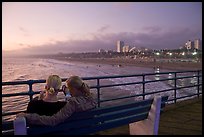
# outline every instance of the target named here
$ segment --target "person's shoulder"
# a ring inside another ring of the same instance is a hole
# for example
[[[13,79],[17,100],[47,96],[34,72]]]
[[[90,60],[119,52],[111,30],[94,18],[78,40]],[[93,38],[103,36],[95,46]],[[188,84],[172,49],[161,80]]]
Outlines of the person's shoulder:
[[[67,103],[67,101],[57,101],[58,104],[62,104],[63,105]]]
[[[74,105],[72,104],[76,104],[76,105],[81,103],[81,99],[82,101],[81,97],[70,97],[70,99],[69,97],[67,101],[68,103]]]
[[[79,96],[77,97],[71,97],[67,100],[70,102],[73,102],[77,104],[87,103],[85,102],[90,101],[90,98],[83,96]]]
[[[67,102],[75,102],[77,99],[77,97],[72,97],[68,98]]]
[[[39,104],[45,102],[42,100],[32,100],[28,103],[31,104]]]

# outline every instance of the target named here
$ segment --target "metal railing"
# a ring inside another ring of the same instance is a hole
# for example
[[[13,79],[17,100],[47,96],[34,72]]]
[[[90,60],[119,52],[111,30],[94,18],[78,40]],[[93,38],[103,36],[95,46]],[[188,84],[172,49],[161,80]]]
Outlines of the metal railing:
[[[188,97],[195,96],[199,97],[202,93],[202,91],[200,91],[200,87],[202,86],[202,82],[199,81],[202,80],[202,70],[197,70],[195,71],[174,71],[170,72],[150,73],[143,74],[127,75],[108,76],[90,77],[82,77],[83,80],[96,80],[96,84],[97,85],[89,87],[92,89],[96,89],[97,93],[97,97],[98,107],[101,107],[101,103],[111,101],[123,99],[142,96],[143,101],[147,95],[148,95],[171,91],[173,90],[174,92],[174,96],[172,99],[168,99],[168,102],[172,100],[175,104],[179,98],[180,99]],[[127,96],[120,97],[108,99],[101,99],[101,88],[115,87],[118,86],[135,85],[137,84],[142,84],[142,94],[129,95]],[[33,99],[33,95],[38,94],[41,92],[39,91],[33,91],[33,84],[40,83],[44,83],[47,81],[45,80],[30,80],[26,81],[6,82],[2,82],[2,86],[15,85],[21,85],[25,84],[29,86],[29,90],[26,92],[16,93],[6,94],[2,94],[2,98],[17,96],[29,96],[31,101]],[[145,92],[145,87],[147,83],[150,83],[164,81],[168,81],[173,79],[174,83],[172,88],[151,92]],[[116,84],[111,84],[101,85],[101,80],[106,79],[124,78],[128,78],[126,77],[142,77],[142,81],[137,82],[133,82]],[[178,88],[177,83],[179,79],[186,79],[189,78],[197,78],[197,80],[196,84],[188,86],[179,87]],[[193,87],[197,87],[197,93],[194,93],[189,95],[178,97],[176,96],[179,89],[187,88],[191,88]],[[146,80],[147,75],[148,76],[155,76],[159,75],[161,76],[167,74],[172,74],[175,76],[171,78],[165,78],[157,80]],[[14,115],[20,112],[26,112],[24,111],[14,111],[16,112],[11,112],[3,113],[2,116]],[[198,75],[183,76],[179,76],[177,75],[182,73],[195,73]],[[63,77],[62,82],[63,82],[67,79]]]

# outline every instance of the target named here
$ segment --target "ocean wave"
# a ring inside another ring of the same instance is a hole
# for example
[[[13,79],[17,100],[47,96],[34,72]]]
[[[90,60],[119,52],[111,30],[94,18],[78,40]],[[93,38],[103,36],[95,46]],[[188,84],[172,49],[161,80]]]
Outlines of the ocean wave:
[[[26,80],[29,79],[29,75],[25,74],[26,75],[21,75],[19,76],[15,79],[14,80],[18,81],[22,80]]]
[[[144,68],[140,68],[133,66],[116,67],[109,65],[104,64],[99,66],[99,62],[98,64],[78,63],[73,63],[64,61],[60,61],[52,59],[26,59],[28,60],[23,59],[22,62],[19,58],[16,62],[14,58],[13,60],[7,60],[7,63],[4,63],[4,68],[11,68],[10,70],[4,69],[2,70],[3,76],[3,80],[12,81],[19,81],[33,79],[45,79],[52,74],[56,74],[63,78],[67,78],[72,75],[78,75],[81,77],[88,77],[105,76],[122,75],[135,74],[148,73],[152,73],[154,69]],[[29,96],[26,96],[26,99],[9,97],[10,98],[2,98],[2,112],[19,110],[20,109],[25,109],[26,105],[29,100]],[[135,94],[142,93],[142,84],[133,85],[125,86],[112,87],[115,92],[120,91],[125,94],[129,93],[124,91],[130,90],[130,94]],[[155,82],[157,84],[145,85],[146,92],[151,92],[157,90],[157,91],[162,90],[161,87],[166,89],[174,86],[172,81],[168,82]],[[125,83],[142,81],[142,77],[135,77],[133,78],[122,78],[108,79],[111,84]],[[8,88],[7,86],[2,86],[2,93],[18,93],[23,91],[23,87],[17,86],[13,86]],[[178,96],[191,93],[192,90],[183,89],[182,91],[178,92]],[[155,77],[145,77],[145,80],[155,80]],[[181,85],[186,85],[186,81],[181,81],[177,83]],[[173,92],[168,92],[169,97],[173,99]],[[38,88],[40,89],[40,85],[39,88],[36,83],[33,89]],[[192,79],[191,83],[195,83],[197,79]],[[27,86],[24,91],[28,91],[28,86]],[[4,119],[5,120],[9,119],[6,116]],[[111,95],[116,95],[114,94],[108,94]],[[11,72],[13,72],[12,74],[11,76]],[[105,90],[105,88],[102,89]],[[111,97],[114,98],[114,96]]]

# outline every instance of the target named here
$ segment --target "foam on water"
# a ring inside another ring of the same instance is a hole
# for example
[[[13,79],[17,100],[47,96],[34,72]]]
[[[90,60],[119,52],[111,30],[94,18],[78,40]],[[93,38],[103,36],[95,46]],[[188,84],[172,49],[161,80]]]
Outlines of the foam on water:
[[[127,66],[117,67],[116,65],[100,64],[77,63],[62,61],[51,59],[34,59],[30,58],[22,59],[19,58],[15,59],[5,59],[4,57],[2,67],[2,81],[16,81],[40,79],[46,79],[49,75],[53,74],[57,74],[62,78],[67,78],[72,75],[78,75],[82,77],[106,76],[136,74],[151,73],[155,71],[151,68],[141,68],[134,66]],[[2,112],[8,112],[13,111],[16,109],[21,110],[25,110],[29,100],[28,96],[27,98],[12,97],[10,98],[2,98]],[[157,82],[153,84],[145,84],[145,91],[148,92],[159,91],[159,90],[172,88],[174,85],[174,81],[170,80],[166,82]],[[131,95],[142,93],[142,85],[130,85],[128,86],[123,86],[113,87],[116,91],[125,94],[127,93]],[[123,83],[136,82],[142,81],[142,77],[128,77],[126,78],[120,78],[108,79],[109,82],[115,84]],[[10,87],[2,87],[2,91],[5,95],[5,93],[14,93],[18,92],[27,91],[28,87],[9,86]],[[190,83],[195,84],[197,78],[194,78],[187,81],[182,79],[178,82],[178,86],[181,85],[185,85]],[[178,92],[177,96],[179,96],[192,93],[194,91],[191,89],[183,89]],[[159,76],[155,77],[153,76],[151,77],[147,77],[146,80],[156,80],[162,78]],[[34,84],[35,87],[33,89],[43,90],[43,85]],[[165,93],[165,95],[167,94],[171,97],[173,97],[173,92]],[[117,95],[116,92],[110,95],[114,97],[114,95]],[[172,75],[168,75],[169,78],[173,77]],[[164,72],[169,70],[160,70]],[[147,96],[148,99],[151,96]],[[7,116],[6,119],[10,119]],[[103,97],[108,96],[107,94]]]

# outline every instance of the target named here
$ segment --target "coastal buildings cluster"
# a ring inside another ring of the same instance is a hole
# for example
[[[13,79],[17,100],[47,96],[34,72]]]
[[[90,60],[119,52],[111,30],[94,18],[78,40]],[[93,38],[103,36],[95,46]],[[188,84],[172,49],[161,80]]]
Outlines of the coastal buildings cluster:
[[[194,49],[198,50],[202,48],[201,44],[201,40],[200,39],[196,39],[193,41],[189,40],[185,43],[184,47],[179,47],[181,48],[185,48],[189,50]]]
[[[133,59],[143,61],[153,61],[155,62],[159,60],[160,61],[169,61],[167,62],[176,61],[181,61],[202,62],[202,44],[200,39],[196,39],[192,41],[190,40],[189,40],[183,44],[184,45],[179,48],[175,49],[159,49],[157,50],[144,47],[140,47],[135,45],[129,45],[123,41],[120,40],[116,42],[114,46],[116,50],[111,50],[99,49],[98,52],[92,52],[72,53],[64,53],[60,52],[54,57],[67,59],[76,58],[82,59],[85,58],[99,58],[106,59],[104,58],[119,59]],[[42,56],[51,58],[55,56],[53,55],[42,55]]]
[[[152,51],[152,49],[143,47],[134,47],[136,46],[131,47],[130,45],[125,44],[125,42],[123,41],[119,41],[121,40],[117,41],[116,47],[116,51],[120,53],[123,52],[131,52],[143,50],[144,51]],[[196,39],[192,41],[190,40],[189,40],[178,49],[195,50],[193,51],[201,50],[202,46],[201,41],[200,39]]]

